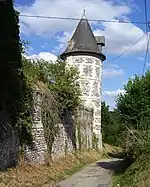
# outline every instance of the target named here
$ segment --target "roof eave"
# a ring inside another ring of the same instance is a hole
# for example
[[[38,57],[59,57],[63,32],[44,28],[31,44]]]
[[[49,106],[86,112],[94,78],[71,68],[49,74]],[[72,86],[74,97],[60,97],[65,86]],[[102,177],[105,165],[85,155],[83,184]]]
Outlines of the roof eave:
[[[106,56],[102,53],[91,52],[87,51],[75,51],[73,52],[65,52],[60,55],[60,58],[63,60],[65,60],[67,56],[76,55],[80,55],[78,54],[83,55],[81,54],[85,55],[89,55],[89,54],[93,56],[95,56],[101,59],[101,61],[105,61],[106,60]]]

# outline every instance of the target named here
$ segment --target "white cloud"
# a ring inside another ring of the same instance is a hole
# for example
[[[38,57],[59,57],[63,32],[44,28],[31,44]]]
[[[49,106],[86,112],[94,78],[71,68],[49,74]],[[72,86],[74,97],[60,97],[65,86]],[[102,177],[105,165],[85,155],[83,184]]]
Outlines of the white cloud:
[[[93,19],[105,19],[109,20],[129,14],[131,10],[130,7],[126,6],[125,4],[115,5],[112,1],[98,0],[75,0],[77,1],[71,0],[54,0],[56,1],[48,0],[35,0],[35,2],[30,6],[20,5],[15,7],[22,13],[20,14],[35,15],[48,16],[69,17],[75,17],[80,18],[82,14],[84,6],[86,6],[86,8],[87,16]],[[27,32],[39,34],[47,33],[48,35],[50,32],[65,31],[72,31],[74,28],[77,22],[75,21],[65,20],[43,19],[30,18],[20,17],[21,19],[21,23],[22,31],[26,33]]]
[[[137,60],[144,61],[144,57],[140,56],[136,58],[139,59]]]
[[[50,61],[53,62],[57,61],[58,57],[51,53],[47,52],[41,52],[38,54],[34,54],[30,56],[26,56],[28,55],[24,56],[29,59],[38,60],[42,59],[46,61]]]
[[[118,90],[108,91],[103,91],[102,94],[102,101],[103,99],[106,103],[106,104],[110,106],[109,109],[112,110],[116,107],[116,99],[119,94],[124,94],[125,92],[125,90],[123,89],[116,89]]]
[[[117,64],[111,63],[107,61],[103,64],[102,73],[102,77],[105,78],[109,78],[116,77],[124,75],[124,70],[120,68]]]
[[[118,20],[116,19],[128,20],[127,16],[132,12],[131,5],[121,1],[115,4],[112,0],[108,1],[104,0],[59,0],[51,1],[53,0],[35,0],[32,6],[28,6],[22,5],[16,6],[17,10],[23,14],[32,15],[51,16],[66,17],[79,18],[81,17],[84,6],[86,6],[87,17],[91,19],[108,20]],[[77,22],[78,21],[49,19],[31,18],[20,17],[21,31],[26,34],[30,34],[33,33],[42,36],[55,36],[55,38],[59,43],[59,45],[55,47],[53,52],[62,52],[67,44],[68,41],[71,36],[72,32],[76,26]],[[144,32],[140,28],[135,25],[131,23],[127,24],[117,23],[100,23],[92,22],[95,28],[94,33],[96,35],[104,35],[106,38],[106,46],[103,51],[114,54],[119,54],[125,50],[130,46],[138,39],[142,36]],[[145,50],[146,37],[129,51],[131,52],[140,52]],[[57,35],[61,31],[61,37]],[[101,30],[101,28],[102,27],[105,29]]]
[[[109,110],[113,110],[115,108],[116,104],[114,98],[109,96],[103,96],[102,94],[102,100],[105,101],[106,104],[109,105]]]
[[[74,33],[72,32],[73,33],[65,32],[64,31],[63,36],[57,36],[56,38],[59,43],[59,45],[57,46],[55,46],[54,50],[52,52],[56,53],[60,53],[64,51],[67,46],[69,39],[70,41],[71,35]]]
[[[122,76],[124,73],[123,69],[117,69],[113,68],[111,69],[103,69],[103,73],[102,74],[103,78],[110,78],[115,77]]]
[[[106,38],[106,45],[104,49],[104,52],[115,54],[119,54],[123,52],[138,41],[144,34],[143,30],[142,30],[138,27],[135,25],[131,23],[126,24],[124,23],[104,23],[105,28],[104,30],[96,29],[94,32],[95,35],[104,35]],[[136,53],[145,51],[146,47],[146,43],[147,41],[146,34],[142,39],[127,52],[127,54]]]
[[[103,91],[102,95],[103,93],[103,97],[104,96],[116,97],[117,96],[120,94],[124,94],[125,92],[125,90],[121,89],[116,89],[118,90],[110,91]]]

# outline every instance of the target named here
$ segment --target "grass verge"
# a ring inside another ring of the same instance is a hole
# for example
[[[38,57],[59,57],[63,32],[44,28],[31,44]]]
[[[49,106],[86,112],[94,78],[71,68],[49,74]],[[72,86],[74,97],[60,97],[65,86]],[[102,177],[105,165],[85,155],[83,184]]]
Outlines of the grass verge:
[[[49,161],[44,165],[38,165],[40,164],[35,165],[31,165],[23,163],[20,163],[17,168],[10,169],[5,172],[1,172],[0,175],[0,187],[48,187],[52,186],[58,181],[60,181],[66,179],[67,177],[80,170],[87,165],[101,159],[103,156],[103,154],[94,150],[88,150],[84,151],[77,151],[72,154],[65,155],[67,156],[59,159],[55,161]]]
[[[135,161],[125,172],[114,175],[112,187],[150,187],[150,155],[148,154],[143,154],[137,159]]]

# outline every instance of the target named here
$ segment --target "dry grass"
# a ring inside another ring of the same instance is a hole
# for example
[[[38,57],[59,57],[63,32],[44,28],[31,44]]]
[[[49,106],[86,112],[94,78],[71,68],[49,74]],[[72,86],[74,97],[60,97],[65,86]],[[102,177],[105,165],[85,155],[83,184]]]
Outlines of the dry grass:
[[[0,187],[49,187],[53,185],[56,181],[59,181],[64,179],[76,172],[88,164],[96,161],[102,158],[102,154],[94,150],[87,150],[89,151],[76,152],[73,154],[68,155],[64,158],[61,158],[57,160],[52,162],[48,161],[45,165],[28,165],[24,163],[20,163],[18,167],[9,170],[5,172],[1,172],[0,175]]]
[[[108,144],[103,144],[103,152],[104,154],[107,153],[105,154],[110,153],[122,152],[124,150],[120,147],[112,146]]]

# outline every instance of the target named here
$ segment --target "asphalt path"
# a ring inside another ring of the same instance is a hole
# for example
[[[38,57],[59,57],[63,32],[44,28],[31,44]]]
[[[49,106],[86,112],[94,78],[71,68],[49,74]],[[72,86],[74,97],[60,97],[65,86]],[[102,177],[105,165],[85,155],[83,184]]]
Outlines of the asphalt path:
[[[56,186],[58,187],[109,187],[110,185],[112,176],[114,171],[119,167],[121,160],[119,159],[114,159],[114,158],[112,159],[102,160],[86,167],[82,170],[76,173],[69,178],[61,182]]]

